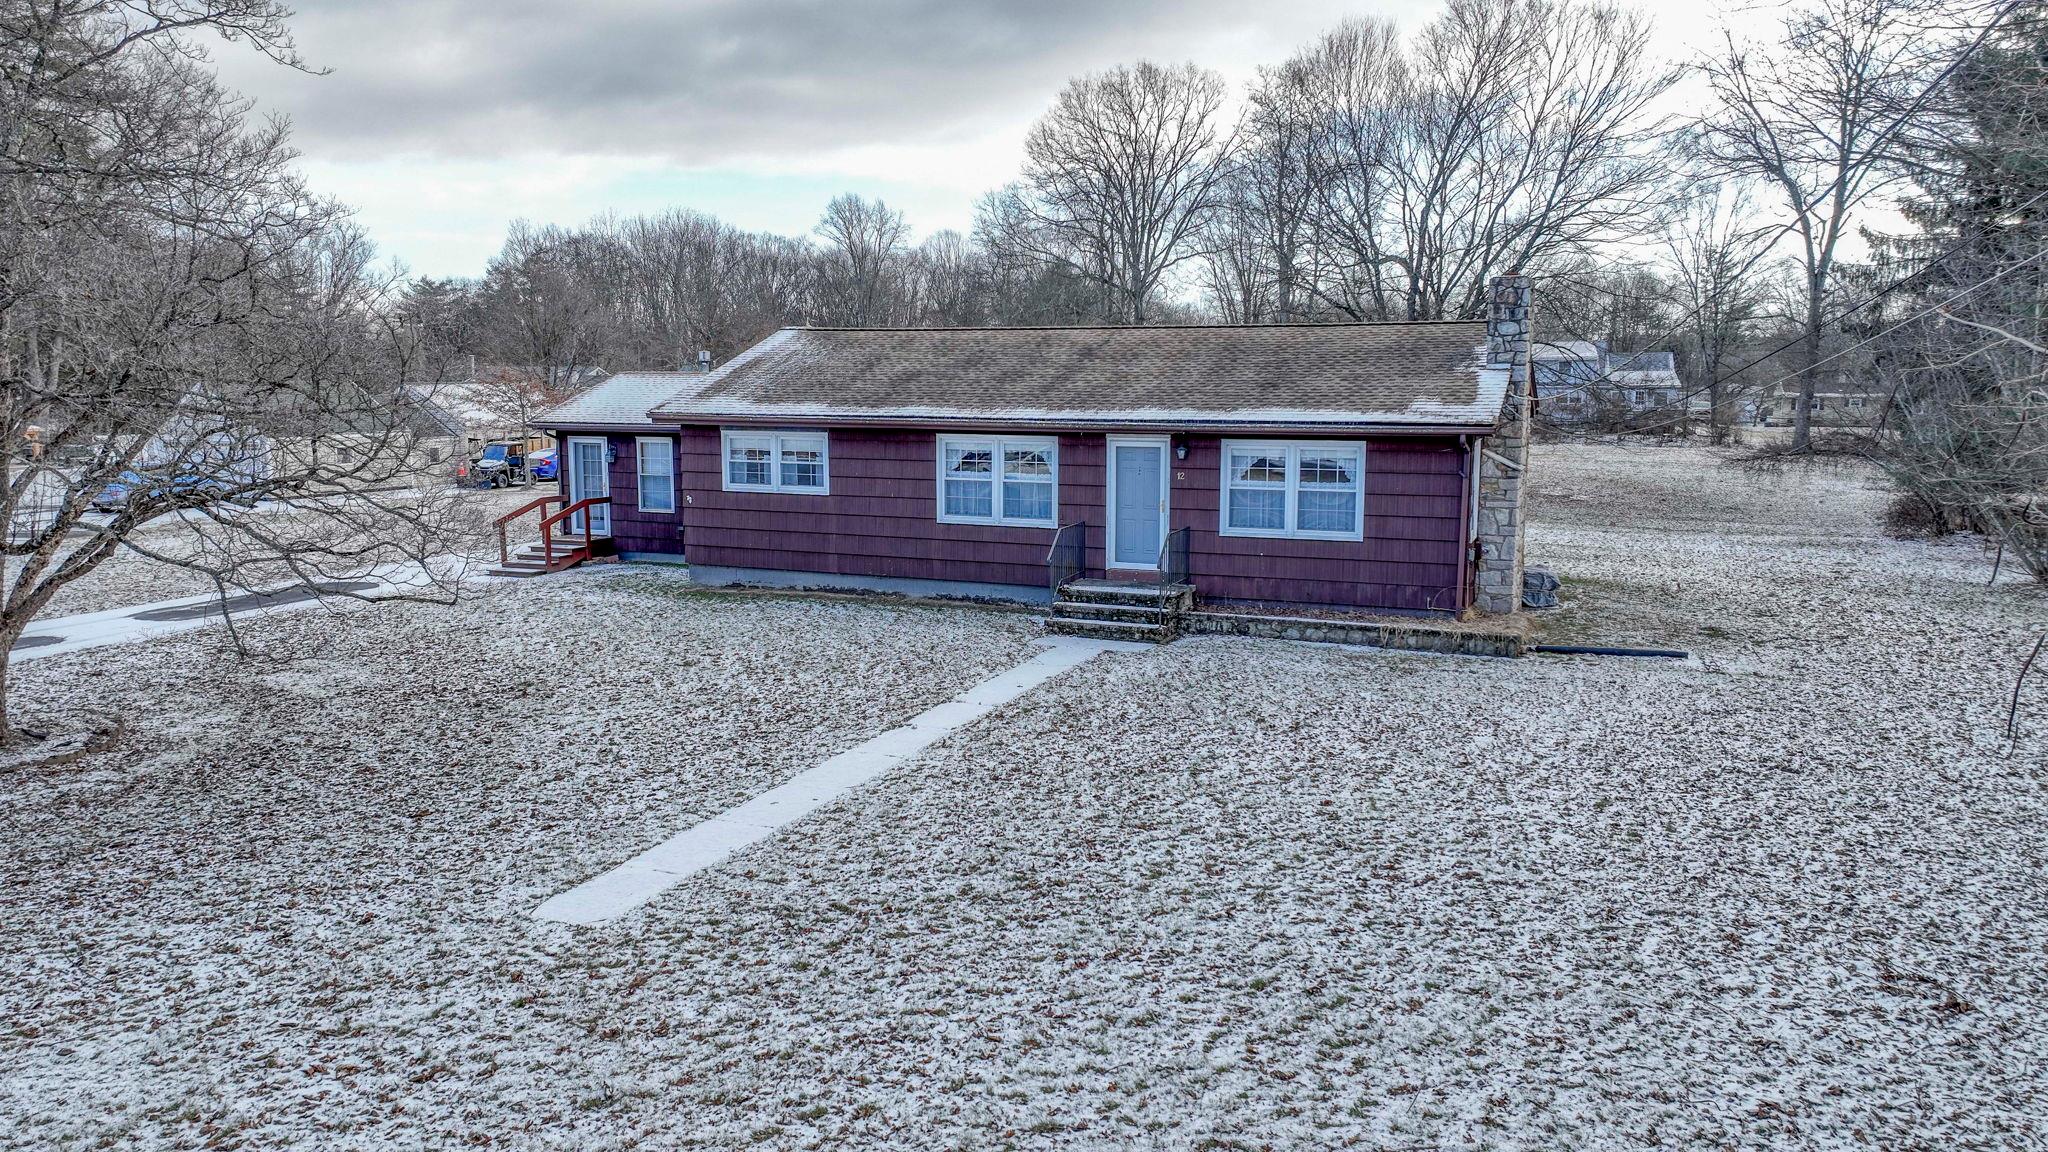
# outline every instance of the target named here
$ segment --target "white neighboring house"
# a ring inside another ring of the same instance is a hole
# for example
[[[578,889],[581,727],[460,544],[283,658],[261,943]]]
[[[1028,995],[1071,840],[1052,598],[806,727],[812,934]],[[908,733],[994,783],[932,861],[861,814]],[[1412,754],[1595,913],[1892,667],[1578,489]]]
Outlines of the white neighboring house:
[[[1596,341],[1536,341],[1531,354],[1534,387],[1538,410],[1551,422],[1561,424],[1590,423],[1598,413],[1597,395],[1607,363],[1606,344]]]
[[[1579,341],[1540,342],[1531,353],[1539,412],[1552,424],[1581,425],[1599,421],[1630,422],[1658,414],[1685,410],[1688,397],[1676,370],[1674,351],[1662,350],[1627,353],[1611,352],[1604,341]]]
[[[540,412],[574,398],[608,377],[607,370],[594,367],[569,370],[511,366],[472,366],[469,378],[442,383],[432,390],[432,402],[455,419],[465,440],[464,455],[474,459],[487,443],[523,439],[528,453],[554,447],[553,438],[535,426],[534,417]]]
[[[1680,408],[1686,400],[1685,390],[1676,370],[1675,352],[1668,350],[1609,355],[1608,383],[1626,410],[1634,416]]]
[[[1871,427],[1879,423],[1889,402],[1889,394],[1865,369],[1852,367],[1824,371],[1817,382],[1811,414],[1811,425],[1830,427]],[[1751,417],[1755,423],[1767,426],[1793,426],[1802,382],[1797,375],[1788,375],[1752,403]]]

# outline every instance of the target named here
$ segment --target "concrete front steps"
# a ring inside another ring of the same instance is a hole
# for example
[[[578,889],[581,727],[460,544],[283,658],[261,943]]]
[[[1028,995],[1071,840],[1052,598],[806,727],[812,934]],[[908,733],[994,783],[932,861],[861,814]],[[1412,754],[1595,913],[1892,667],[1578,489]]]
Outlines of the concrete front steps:
[[[582,536],[556,536],[553,542],[553,564],[549,564],[542,545],[539,541],[528,542],[510,550],[507,561],[489,570],[490,575],[524,578],[536,577],[575,566],[591,556],[589,540]]]
[[[1094,639],[1162,643],[1178,638],[1182,614],[1193,609],[1193,587],[1186,584],[1164,585],[1101,580],[1076,580],[1063,585],[1046,621],[1047,633]]]

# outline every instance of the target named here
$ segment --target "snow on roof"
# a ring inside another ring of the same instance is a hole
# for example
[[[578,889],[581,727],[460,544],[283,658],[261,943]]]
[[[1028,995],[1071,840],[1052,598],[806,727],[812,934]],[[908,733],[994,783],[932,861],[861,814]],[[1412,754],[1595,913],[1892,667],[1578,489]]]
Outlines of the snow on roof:
[[[668,398],[683,390],[688,382],[706,379],[702,373],[670,372],[633,372],[614,375],[592,386],[576,396],[537,415],[533,423],[543,426],[649,426],[649,412]]]
[[[1591,341],[1538,341],[1533,344],[1532,358],[1539,361],[1548,360],[1584,360],[1597,361],[1601,354],[1599,345]]]
[[[1616,371],[1609,374],[1609,380],[1613,385],[1621,387],[1669,387],[1673,388],[1681,386],[1681,380],[1674,371],[1667,369],[1655,369],[1639,371]]]
[[[1636,372],[1675,372],[1675,353],[1668,350],[1628,353],[1614,353],[1609,356],[1614,370]]]
[[[1677,388],[1682,384],[1675,368],[1675,353],[1669,350],[1660,350],[1621,354],[1611,354],[1609,378],[1614,385],[1624,387],[1644,387]]]
[[[621,375],[594,390],[589,398],[616,416],[641,397],[668,390],[652,409],[652,419],[671,424],[736,419],[1003,423],[1044,425],[1257,427],[1406,425],[1492,427],[1505,400],[1508,371],[1486,366],[1483,321],[1388,324],[938,329],[783,329],[711,373]],[[566,423],[570,415],[558,409],[551,418]]]

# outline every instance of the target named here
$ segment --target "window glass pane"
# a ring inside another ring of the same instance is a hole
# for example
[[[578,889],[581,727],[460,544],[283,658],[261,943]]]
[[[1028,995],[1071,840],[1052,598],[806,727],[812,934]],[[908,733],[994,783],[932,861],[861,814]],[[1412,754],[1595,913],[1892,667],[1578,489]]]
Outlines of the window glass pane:
[[[1335,485],[1350,486],[1355,483],[1358,471],[1356,456],[1304,453],[1300,461],[1300,483],[1305,486],[1314,485]]]
[[[1286,495],[1284,488],[1241,488],[1233,486],[1229,493],[1229,526],[1237,529],[1278,531],[1285,529]]]
[[[1006,477],[1021,476],[1037,476],[1050,477],[1052,473],[1050,449],[1038,448],[1006,448],[1004,454],[1004,471]]]
[[[674,511],[672,462],[666,441],[636,441],[640,503],[642,510],[662,512]]]
[[[785,487],[822,489],[825,484],[824,461],[824,442],[812,439],[785,439],[781,441],[780,468],[780,482]]]
[[[728,482],[737,485],[754,485],[767,486],[773,483],[772,467],[773,445],[771,439],[751,438],[731,438],[728,447]]]
[[[1286,484],[1286,459],[1284,454],[1238,453],[1233,452],[1231,460],[1233,483]]]
[[[993,501],[994,483],[989,479],[957,479],[949,477],[944,484],[944,511],[947,516],[978,518],[994,518]]]
[[[1037,520],[1049,523],[1053,520],[1054,484],[1043,481],[1025,481],[1006,479],[1003,494],[1005,519]]]
[[[1298,495],[1298,531],[1309,532],[1350,533],[1354,531],[1357,494],[1349,490],[1315,489],[1303,488]]]
[[[957,475],[992,474],[993,470],[994,451],[991,445],[955,445],[945,446],[945,468],[948,473]]]

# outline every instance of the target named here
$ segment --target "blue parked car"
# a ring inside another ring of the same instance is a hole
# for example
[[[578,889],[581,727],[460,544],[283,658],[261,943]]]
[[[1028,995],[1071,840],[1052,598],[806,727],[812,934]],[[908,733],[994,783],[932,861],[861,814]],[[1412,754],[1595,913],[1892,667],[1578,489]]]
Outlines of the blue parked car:
[[[227,492],[228,486],[218,478],[193,475],[176,476],[167,481],[158,477],[151,477],[132,470],[121,473],[92,499],[92,508],[98,511],[117,512],[126,508],[135,497],[159,498],[164,497],[195,497],[201,499],[217,499]]]
[[[559,462],[557,450],[552,448],[532,453],[527,458],[530,475],[535,481],[552,481],[558,478]]]

